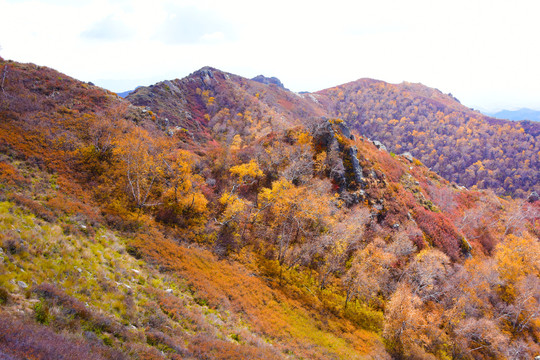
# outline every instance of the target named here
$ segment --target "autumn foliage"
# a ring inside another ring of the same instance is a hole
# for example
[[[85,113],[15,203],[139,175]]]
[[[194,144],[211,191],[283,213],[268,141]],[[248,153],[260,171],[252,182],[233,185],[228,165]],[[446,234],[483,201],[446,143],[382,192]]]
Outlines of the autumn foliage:
[[[130,99],[137,107],[102,89],[76,81],[47,68],[1,61],[10,70],[0,100],[0,311],[0,356],[52,359],[67,357],[106,359],[280,359],[293,358],[316,359],[447,359],[530,358],[539,352],[540,323],[539,202],[501,198],[489,191],[469,191],[444,179],[421,163],[435,166],[432,150],[438,141],[450,141],[454,134],[412,133],[434,119],[459,128],[465,113],[441,93],[429,102],[403,99],[397,88],[368,82],[352,92],[353,84],[317,95],[334,101],[337,117],[325,118],[323,109],[309,97],[205,68],[188,78],[139,89]],[[395,123],[394,135],[404,136],[400,150],[419,149],[414,160],[379,149],[364,136],[350,132],[345,120],[365,119],[365,131],[387,126],[373,115],[377,111],[399,108],[410,100],[403,129]],[[463,173],[481,188],[490,181],[508,193],[532,188],[524,179],[535,164],[520,157],[530,155],[530,147],[515,156],[523,176],[489,174],[491,157],[478,163],[472,151]],[[469,129],[457,141],[492,131],[500,125],[467,119]],[[502,127],[514,135],[514,145],[531,140],[518,126]],[[441,162],[462,170],[461,158],[448,160],[443,155]],[[452,113],[437,112],[440,103],[451,107]],[[379,106],[372,101],[375,92],[385,100]],[[504,155],[511,148],[503,144],[500,149]]]

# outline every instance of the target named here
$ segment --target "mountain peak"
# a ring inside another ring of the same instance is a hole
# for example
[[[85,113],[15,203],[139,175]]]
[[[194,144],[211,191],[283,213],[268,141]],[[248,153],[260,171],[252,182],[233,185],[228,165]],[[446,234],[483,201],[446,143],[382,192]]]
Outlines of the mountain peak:
[[[276,77],[267,77],[263,75],[259,75],[255,77],[251,79],[251,80],[268,85],[274,84],[275,85],[281,88],[285,89],[285,88],[282,82]]]

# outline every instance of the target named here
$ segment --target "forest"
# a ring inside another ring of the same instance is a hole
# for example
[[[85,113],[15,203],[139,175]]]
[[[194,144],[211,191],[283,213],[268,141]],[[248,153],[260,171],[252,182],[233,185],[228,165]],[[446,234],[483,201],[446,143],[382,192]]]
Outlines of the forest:
[[[205,67],[187,77],[140,88],[126,98],[42,66],[0,60],[0,69],[6,75],[0,94],[0,321],[0,358],[12,359],[456,359],[530,359],[540,353],[540,200],[527,194],[538,187],[538,143],[518,122],[515,127],[466,118],[457,110],[446,114],[423,103],[414,104],[391,129],[371,115],[407,100],[388,86],[373,85],[373,89],[338,92],[334,88],[320,94],[296,94],[275,85],[260,83]],[[474,142],[491,140],[502,155],[475,152]],[[458,179],[448,175],[432,159],[429,145]],[[449,134],[429,132],[428,123],[445,124]],[[392,130],[388,138],[376,138],[368,132]],[[370,139],[381,139],[392,151],[380,150]],[[495,156],[509,161],[494,169]],[[398,155],[409,150],[415,158]],[[446,140],[447,150],[437,152]],[[324,108],[328,100],[335,108]]]
[[[335,116],[341,117],[360,133],[382,142],[391,151],[397,154],[409,152],[431,169],[449,180],[464,186],[495,190],[496,194],[524,198],[534,191],[539,192],[540,176],[538,169],[540,165],[539,123],[530,121],[514,122],[490,118],[461,105],[450,95],[446,95],[422,85],[405,83],[395,85],[380,81],[361,80],[319,92],[328,97]]]

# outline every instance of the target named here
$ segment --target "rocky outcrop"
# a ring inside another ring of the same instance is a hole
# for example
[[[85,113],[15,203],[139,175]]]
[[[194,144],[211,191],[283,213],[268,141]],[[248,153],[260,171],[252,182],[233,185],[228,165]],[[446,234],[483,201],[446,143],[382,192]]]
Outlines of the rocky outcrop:
[[[530,203],[536,202],[536,201],[540,200],[540,198],[539,194],[535,191],[534,191],[527,197],[527,201]]]
[[[355,182],[361,187],[363,188],[365,185],[365,183],[363,175],[363,170],[361,166],[360,165],[357,155],[358,151],[356,147],[357,146],[353,146],[348,149],[348,154],[347,154],[351,163],[351,169],[354,175]]]
[[[387,149],[385,145],[381,142],[377,140],[373,140],[372,143],[380,150],[387,151]]]
[[[339,192],[342,198],[350,205],[359,202],[365,194],[363,189],[366,187],[366,180],[363,174],[363,169],[358,158],[358,149],[350,142],[356,138],[351,132],[346,123],[339,119],[329,119],[323,118],[322,123],[319,125],[314,137],[319,146],[325,149],[328,155],[330,164],[329,175],[339,187]]]
[[[266,77],[263,75],[259,75],[255,77],[251,79],[251,80],[268,85],[272,84],[284,89],[285,89],[284,85],[283,84],[278,78],[274,77]]]
[[[403,157],[407,160],[412,163],[414,159],[414,158],[410,152],[405,152],[399,155]]]

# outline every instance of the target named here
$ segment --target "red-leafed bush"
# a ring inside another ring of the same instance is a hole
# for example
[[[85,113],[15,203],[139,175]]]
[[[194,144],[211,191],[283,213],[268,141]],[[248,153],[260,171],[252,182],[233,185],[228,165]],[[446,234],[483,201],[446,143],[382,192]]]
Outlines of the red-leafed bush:
[[[449,222],[449,220],[440,213],[431,212],[421,207],[417,206],[414,212],[414,217],[420,228],[424,233],[430,243],[448,255],[451,259],[456,260],[460,257],[461,249],[462,237],[458,232],[454,225]]]
[[[197,359],[206,360],[246,359],[268,359],[268,360],[282,358],[270,350],[248,345],[239,344],[214,338],[202,334],[196,336],[189,347],[192,353]]]
[[[49,222],[54,222],[56,219],[56,215],[51,211],[45,207],[39,202],[28,198],[18,194],[12,194],[11,199],[16,203],[24,207],[38,217]]]

